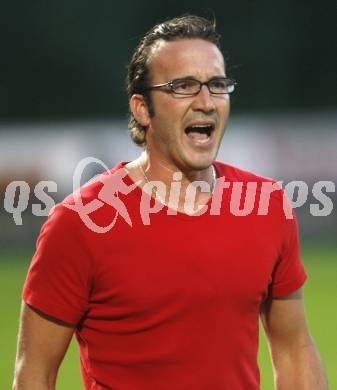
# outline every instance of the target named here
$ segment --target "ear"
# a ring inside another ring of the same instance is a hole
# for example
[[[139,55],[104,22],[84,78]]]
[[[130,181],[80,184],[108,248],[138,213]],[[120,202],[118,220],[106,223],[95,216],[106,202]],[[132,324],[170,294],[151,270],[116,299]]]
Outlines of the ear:
[[[144,96],[140,94],[134,94],[130,99],[129,106],[130,104],[130,109],[135,118],[141,125],[147,127],[150,123],[150,117],[147,105]]]

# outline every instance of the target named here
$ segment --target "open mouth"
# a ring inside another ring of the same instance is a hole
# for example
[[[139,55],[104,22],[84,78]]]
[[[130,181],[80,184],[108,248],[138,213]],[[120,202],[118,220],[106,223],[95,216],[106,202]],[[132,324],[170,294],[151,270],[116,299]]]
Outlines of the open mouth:
[[[210,139],[211,135],[214,130],[214,125],[212,124],[206,124],[204,125],[194,125],[190,126],[185,129],[185,133],[189,138],[198,143],[205,143]]]

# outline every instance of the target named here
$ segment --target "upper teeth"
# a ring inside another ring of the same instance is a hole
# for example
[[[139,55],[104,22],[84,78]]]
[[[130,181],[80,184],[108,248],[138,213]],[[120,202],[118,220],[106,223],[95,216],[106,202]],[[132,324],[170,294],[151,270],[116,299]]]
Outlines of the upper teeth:
[[[199,128],[204,127],[209,127],[212,125],[193,125],[190,127],[195,127]]]

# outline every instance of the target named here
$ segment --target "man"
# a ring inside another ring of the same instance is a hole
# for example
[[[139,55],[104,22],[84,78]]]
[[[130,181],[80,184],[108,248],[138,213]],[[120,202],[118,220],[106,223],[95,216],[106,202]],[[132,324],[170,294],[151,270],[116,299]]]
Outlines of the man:
[[[219,47],[219,38],[212,23],[196,16],[183,16],[155,26],[143,39],[133,55],[128,72],[132,139],[145,150],[135,161],[120,164],[101,178],[84,186],[81,191],[57,206],[42,229],[25,285],[14,385],[15,389],[54,389],[58,369],[74,332],[80,349],[82,374],[86,389],[150,390],[259,389],[259,373],[257,365],[258,319],[261,314],[270,345],[277,389],[326,389],[327,385],[320,360],[306,325],[301,288],[306,278],[299,256],[296,221],[287,214],[282,192],[272,181],[215,161],[229,113],[229,95],[235,83],[227,78],[224,60]],[[74,205],[79,194],[85,206],[104,197],[105,203],[91,209],[90,220],[97,226],[103,227],[114,221],[109,230],[101,235],[82,221]],[[254,202],[250,213],[232,207],[238,199],[229,197],[228,189],[244,187],[248,197],[269,200],[258,209]],[[274,186],[265,199],[264,183]],[[125,206],[124,214],[116,211],[121,204]]]

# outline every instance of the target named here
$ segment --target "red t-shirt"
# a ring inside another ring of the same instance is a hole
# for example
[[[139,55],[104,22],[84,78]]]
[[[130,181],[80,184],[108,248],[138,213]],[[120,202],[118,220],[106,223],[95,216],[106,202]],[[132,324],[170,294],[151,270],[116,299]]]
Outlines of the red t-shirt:
[[[55,208],[42,228],[23,292],[23,299],[30,305],[52,317],[75,325],[81,360],[81,370],[86,389],[143,390],[234,390],[259,389],[259,372],[257,364],[258,336],[258,324],[260,305],[269,294],[275,297],[287,295],[301,287],[306,277],[299,255],[296,219],[286,218],[283,205],[283,193],[280,189],[271,193],[267,215],[257,215],[262,182],[271,181],[234,167],[215,162],[217,174],[231,184],[223,190],[220,215],[212,215],[210,206],[203,215],[193,216],[185,214],[168,215],[167,206],[150,215],[150,224],[145,224],[140,211],[141,188],[136,187],[128,193],[114,179],[119,172],[125,171],[120,164],[102,178],[84,186],[80,192],[83,204],[91,206],[90,221],[101,227],[111,225],[104,234],[90,228],[88,219],[83,222],[78,213],[64,206],[74,204],[74,196],[69,197]],[[234,201],[230,196],[235,181],[243,183],[242,207],[248,181],[257,183],[256,197],[251,214],[238,216],[233,210]],[[127,187],[134,184],[128,176],[121,178]]]

